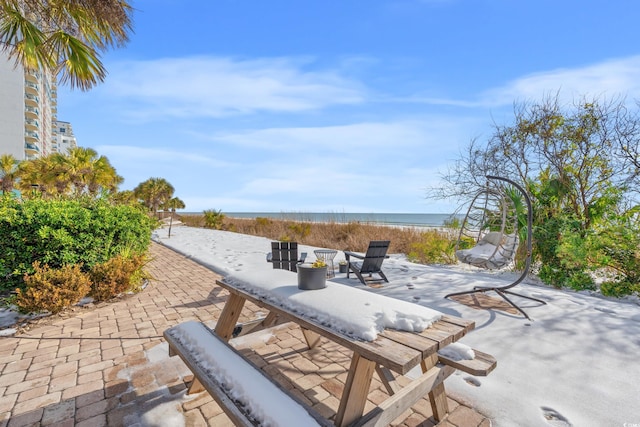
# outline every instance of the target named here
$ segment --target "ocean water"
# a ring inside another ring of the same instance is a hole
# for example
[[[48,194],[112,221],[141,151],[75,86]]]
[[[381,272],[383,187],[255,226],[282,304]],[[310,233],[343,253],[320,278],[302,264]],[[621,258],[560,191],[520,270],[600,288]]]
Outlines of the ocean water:
[[[374,224],[394,226],[421,227],[438,227],[444,225],[445,221],[452,219],[453,214],[431,213],[304,213],[297,213],[251,212],[221,212],[228,217],[241,218],[255,218],[260,217],[264,218],[281,219],[309,222],[329,222],[342,223],[357,222],[367,224]]]

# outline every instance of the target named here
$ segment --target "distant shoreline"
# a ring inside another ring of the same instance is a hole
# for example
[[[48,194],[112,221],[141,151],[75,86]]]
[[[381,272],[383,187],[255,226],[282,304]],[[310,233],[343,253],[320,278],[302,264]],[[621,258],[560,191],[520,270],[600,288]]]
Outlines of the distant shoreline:
[[[361,224],[389,226],[431,228],[444,226],[446,221],[456,218],[463,219],[458,215],[442,213],[343,213],[293,212],[221,212],[228,218],[244,219],[267,218],[279,220],[288,220],[300,222],[325,223],[345,223],[356,222]],[[190,212],[185,212],[180,215],[202,215],[202,213]]]

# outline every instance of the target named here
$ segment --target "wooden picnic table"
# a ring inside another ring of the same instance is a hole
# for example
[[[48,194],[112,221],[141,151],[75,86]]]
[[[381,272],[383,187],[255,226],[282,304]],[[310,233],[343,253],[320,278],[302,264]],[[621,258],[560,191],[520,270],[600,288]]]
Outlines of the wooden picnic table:
[[[334,423],[338,426],[355,425],[387,425],[428,393],[436,422],[440,421],[448,412],[444,380],[458,368],[479,375],[487,375],[497,364],[491,356],[476,350],[476,358],[468,363],[451,361],[438,355],[438,351],[461,338],[475,327],[474,321],[446,315],[420,333],[386,329],[373,341],[357,339],[336,331],[298,313],[271,302],[264,296],[257,296],[224,280],[217,280],[218,285],[228,290],[230,294],[215,328],[215,333],[224,340],[228,340],[240,332],[237,323],[245,302],[250,301],[268,311],[268,316],[245,325],[243,333],[257,331],[285,322],[294,322],[300,326],[308,346],[312,348],[319,344],[321,336],[354,352]],[[391,396],[366,415],[364,410],[374,371],[378,374]],[[402,388],[396,381],[394,373],[405,375],[419,364],[423,374]]]

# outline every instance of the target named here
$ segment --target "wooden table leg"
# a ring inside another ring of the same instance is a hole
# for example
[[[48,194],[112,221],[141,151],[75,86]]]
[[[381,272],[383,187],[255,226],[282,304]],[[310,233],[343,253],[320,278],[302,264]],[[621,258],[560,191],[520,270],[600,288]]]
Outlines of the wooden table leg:
[[[435,386],[429,393],[429,398],[433,414],[435,420],[439,422],[446,416],[449,411],[444,382],[442,382]],[[437,362],[437,353],[421,362],[421,366],[423,373],[435,366]]]
[[[241,313],[243,307],[246,300],[245,298],[233,293],[231,293],[226,303],[218,320],[214,332],[221,338],[227,342],[232,337],[233,331]]]
[[[321,337],[318,333],[315,332],[308,329],[302,328],[301,329],[302,332],[309,349],[313,349],[314,348],[320,343]]]
[[[336,418],[335,425],[339,427],[345,426],[362,417],[374,371],[375,371],[376,363],[363,357],[354,352],[352,359],[348,375]]]
[[[399,386],[393,373],[389,369],[377,364],[376,371],[381,381],[390,395],[394,395],[396,393],[400,390],[400,386]]]

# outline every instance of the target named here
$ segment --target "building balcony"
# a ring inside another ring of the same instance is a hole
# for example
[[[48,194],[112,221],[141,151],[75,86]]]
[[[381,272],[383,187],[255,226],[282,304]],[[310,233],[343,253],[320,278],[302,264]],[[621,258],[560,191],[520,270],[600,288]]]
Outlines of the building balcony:
[[[37,131],[39,128],[39,124],[37,120],[31,119],[26,119],[25,122],[25,129],[28,131]]]
[[[36,107],[39,105],[39,98],[36,96],[29,94],[25,94],[25,105]]]
[[[39,110],[36,108],[29,106],[25,106],[25,115],[26,117],[31,119],[35,119],[39,118]]]
[[[30,94],[35,96],[39,95],[39,85],[36,84],[28,81],[29,80],[25,80],[25,93]]]
[[[25,70],[25,79],[33,83],[39,83],[40,79],[40,73],[34,70]]]
[[[25,153],[29,156],[37,156],[40,152],[40,150],[38,146],[32,143],[26,142],[25,143]]]
[[[39,135],[37,132],[31,131],[25,131],[25,141],[30,142],[38,142],[39,140]]]

